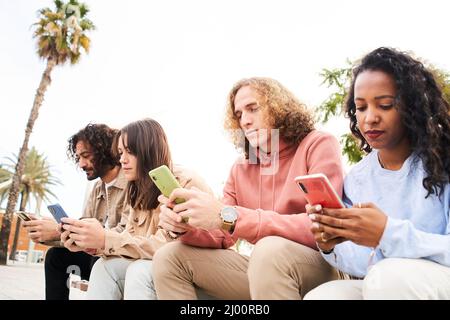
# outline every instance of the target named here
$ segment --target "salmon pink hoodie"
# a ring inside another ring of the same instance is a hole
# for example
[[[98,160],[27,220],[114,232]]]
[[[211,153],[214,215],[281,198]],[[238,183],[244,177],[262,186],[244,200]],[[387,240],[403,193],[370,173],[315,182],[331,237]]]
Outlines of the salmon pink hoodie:
[[[317,249],[313,235],[310,230],[311,223],[305,212],[306,201],[293,179],[297,176],[318,173],[322,173],[326,175],[339,195],[342,196],[343,178],[343,172],[340,146],[335,137],[325,132],[314,130],[305,137],[299,144],[289,145],[281,140],[279,144],[279,154],[271,154],[272,160],[267,163],[252,164],[247,160],[238,159],[233,166],[227,182],[224,188],[224,204],[237,207],[238,217],[233,234],[220,230],[207,231],[200,229],[190,231],[180,238],[182,242],[193,246],[213,248],[227,248],[233,245],[238,238],[244,239],[254,244],[263,237],[270,236],[279,236],[313,248]],[[278,158],[278,167],[274,163],[273,158]],[[276,169],[270,172],[271,166]]]

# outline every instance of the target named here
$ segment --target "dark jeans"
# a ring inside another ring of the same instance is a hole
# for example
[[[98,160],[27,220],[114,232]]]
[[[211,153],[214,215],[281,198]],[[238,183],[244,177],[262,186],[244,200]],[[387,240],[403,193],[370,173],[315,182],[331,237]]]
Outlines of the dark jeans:
[[[89,280],[90,273],[93,265],[98,258],[83,252],[72,252],[65,248],[59,247],[52,247],[47,252],[45,258],[45,270],[46,300],[69,300],[69,294],[68,279],[70,272],[78,275],[85,280]]]

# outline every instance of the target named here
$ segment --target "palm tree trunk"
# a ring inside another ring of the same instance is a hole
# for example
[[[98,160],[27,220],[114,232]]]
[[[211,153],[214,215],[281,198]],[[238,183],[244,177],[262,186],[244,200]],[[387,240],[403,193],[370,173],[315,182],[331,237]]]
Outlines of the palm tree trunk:
[[[47,61],[47,66],[41,78],[40,84],[37,90],[34,101],[27,124],[23,144],[19,152],[18,160],[16,165],[15,172],[8,199],[6,211],[2,220],[2,227],[0,231],[0,265],[7,265],[8,248],[8,241],[11,229],[11,222],[17,202],[18,195],[21,178],[24,170],[25,159],[28,149],[28,142],[44,98],[45,91],[52,81],[50,75],[56,63],[56,59],[49,58]]]
[[[10,260],[16,260],[16,254],[18,241],[20,234],[21,223],[21,219],[18,218],[17,221],[15,231],[12,248],[11,251],[10,256]],[[25,211],[26,201],[26,191],[22,191],[21,196],[20,207],[19,211]]]

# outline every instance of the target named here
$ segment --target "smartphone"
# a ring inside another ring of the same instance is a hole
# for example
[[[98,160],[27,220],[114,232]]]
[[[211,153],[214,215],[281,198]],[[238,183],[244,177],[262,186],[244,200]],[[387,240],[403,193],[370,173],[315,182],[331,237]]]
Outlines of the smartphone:
[[[174,189],[182,187],[178,182],[175,177],[170,170],[166,165],[163,165],[148,172],[151,179],[155,184],[164,196],[168,198]],[[176,204],[180,204],[186,200],[181,198],[176,198],[175,201]],[[188,222],[188,218],[183,218],[183,222],[186,223]]]
[[[180,185],[172,173],[166,165],[163,165],[148,172],[151,179],[155,184],[164,196],[168,198],[174,189],[182,187]],[[185,200],[180,198],[176,198],[174,202],[178,204],[184,202]]]
[[[318,173],[304,176],[299,176],[294,179],[299,188],[310,205],[315,205],[319,204],[326,208],[343,208],[345,207],[342,201],[334,189],[329,180],[323,173]]]
[[[61,224],[62,223],[61,218],[68,217],[68,216],[62,207],[58,204],[55,204],[47,206],[48,209],[58,223],[59,224]]]
[[[30,216],[26,213],[23,211],[17,211],[16,213],[19,218],[24,221],[30,221],[32,220]]]

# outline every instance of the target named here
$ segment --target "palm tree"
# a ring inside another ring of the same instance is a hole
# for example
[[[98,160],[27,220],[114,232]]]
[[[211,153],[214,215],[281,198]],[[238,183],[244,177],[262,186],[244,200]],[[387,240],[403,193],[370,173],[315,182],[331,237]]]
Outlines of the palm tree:
[[[25,212],[26,205],[30,203],[31,195],[33,195],[37,203],[41,202],[42,200],[47,202],[50,200],[50,196],[56,198],[54,194],[49,188],[54,185],[61,184],[59,180],[51,174],[50,170],[51,168],[43,154],[39,154],[37,150],[33,147],[27,154],[25,161],[24,172],[21,178],[21,183],[19,187],[20,199],[20,210]],[[14,170],[17,159],[9,158],[5,158],[8,162],[4,164],[0,172],[0,205],[9,193],[12,183],[12,178],[14,174]],[[18,219],[16,226],[12,250],[11,249],[10,259],[14,261],[21,224],[21,220]]]
[[[89,11],[86,5],[75,0],[71,0],[67,3],[59,0],[54,0],[56,11],[46,8],[38,11],[39,17],[39,21],[33,25],[35,26],[34,36],[37,40],[37,55],[47,62],[46,67],[42,76],[27,123],[24,140],[19,152],[18,159],[12,179],[12,185],[9,194],[7,205],[6,212],[3,218],[0,234],[0,265],[5,265],[7,262],[8,240],[10,232],[12,214],[16,206],[19,191],[20,183],[24,168],[24,163],[28,148],[28,142],[44,98],[44,94],[51,81],[50,75],[54,67],[58,65],[62,65],[69,61],[72,64],[77,64],[81,55],[81,49],[88,53],[90,45],[90,39],[87,37],[86,32],[94,29],[94,25],[86,16]]]

